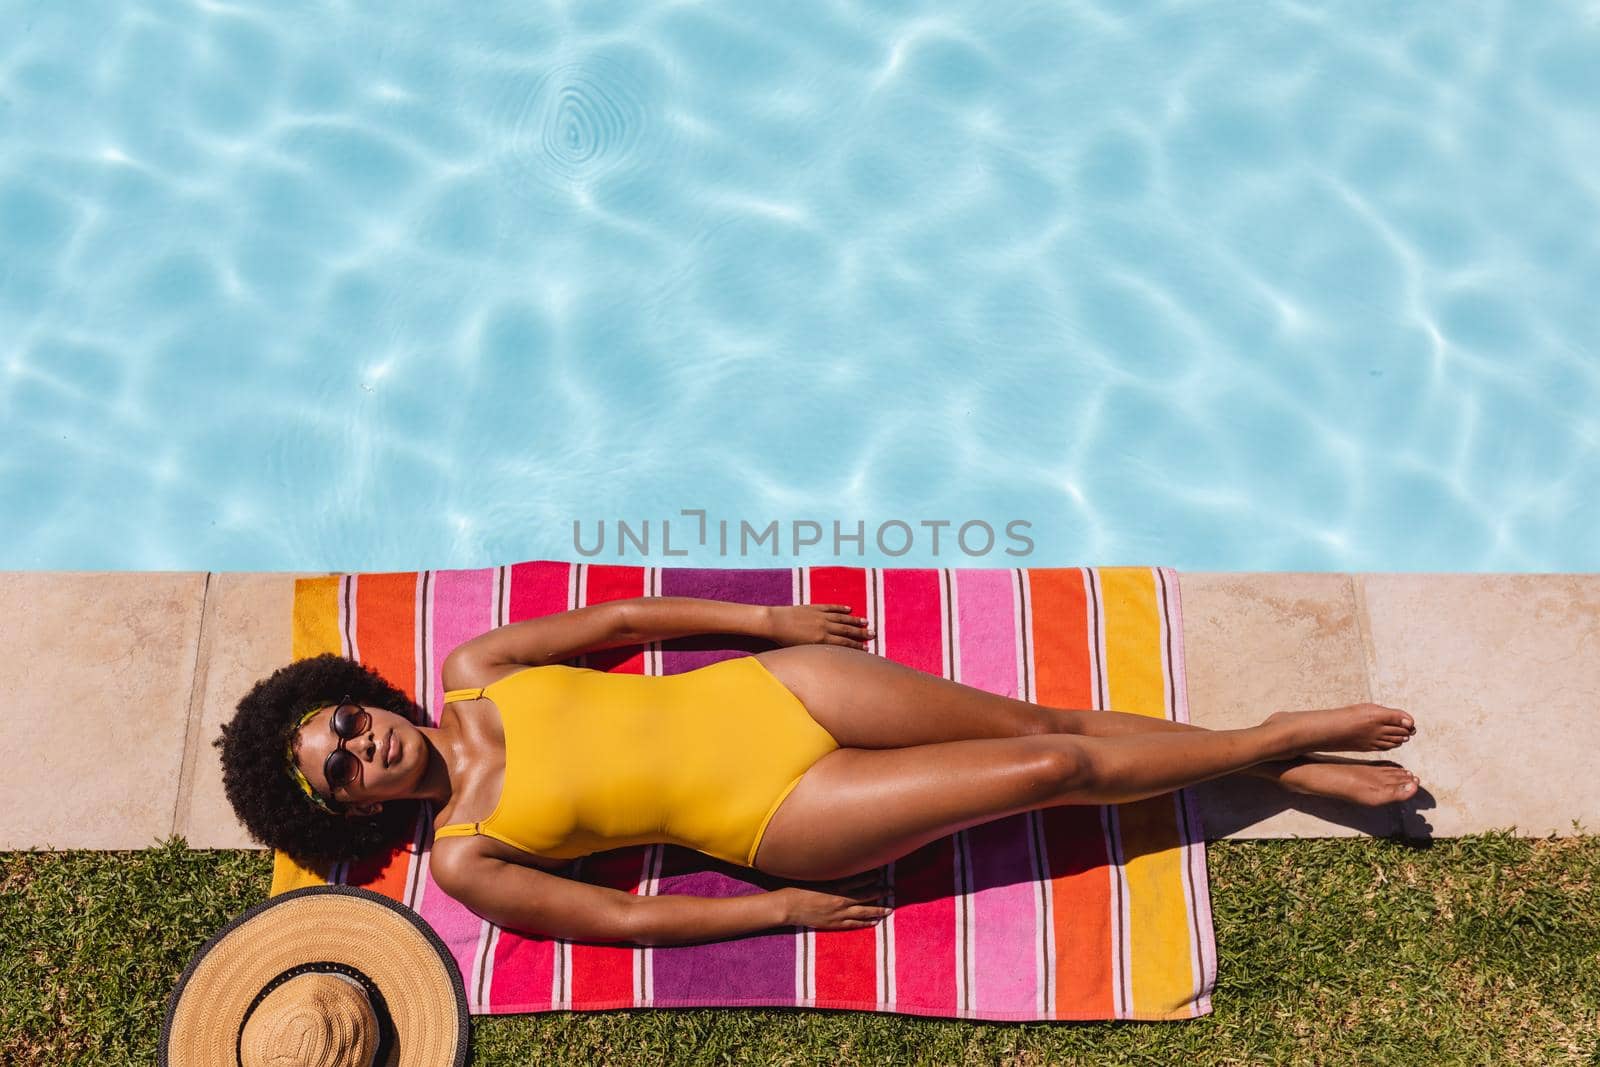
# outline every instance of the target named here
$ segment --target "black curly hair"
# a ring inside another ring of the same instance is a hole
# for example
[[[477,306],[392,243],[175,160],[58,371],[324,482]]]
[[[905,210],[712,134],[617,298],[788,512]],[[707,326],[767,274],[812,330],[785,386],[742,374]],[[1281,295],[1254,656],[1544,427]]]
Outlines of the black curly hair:
[[[333,704],[347,695],[360,704],[389,710],[419,725],[428,723],[423,709],[369,667],[334,654],[328,653],[291,663],[256,683],[237,705],[237,712],[213,745],[221,750],[224,787],[229,801],[252,838],[264,845],[283,851],[304,865],[361,859],[404,840],[415,826],[420,800],[385,801],[379,813],[367,818],[332,814],[320,810],[292,779],[285,766],[285,752],[300,717],[311,708]]]

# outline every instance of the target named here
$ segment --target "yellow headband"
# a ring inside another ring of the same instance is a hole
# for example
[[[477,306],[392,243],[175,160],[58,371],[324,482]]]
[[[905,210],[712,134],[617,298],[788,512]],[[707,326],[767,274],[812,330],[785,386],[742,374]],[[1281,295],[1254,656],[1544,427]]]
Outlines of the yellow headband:
[[[286,747],[286,764],[292,778],[316,806],[330,814],[337,814],[313,788],[298,766],[293,749],[293,734],[307,721],[318,713],[326,705],[318,704],[303,714],[290,732],[290,739]]]

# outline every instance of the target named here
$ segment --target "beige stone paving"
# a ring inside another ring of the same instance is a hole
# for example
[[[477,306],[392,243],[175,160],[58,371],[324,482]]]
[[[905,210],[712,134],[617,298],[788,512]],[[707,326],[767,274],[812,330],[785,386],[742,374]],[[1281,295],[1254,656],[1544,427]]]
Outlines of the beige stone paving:
[[[201,644],[201,664],[197,672],[174,828],[193,848],[257,848],[234,816],[223,791],[218,750],[212,744],[220,732],[220,725],[232,717],[237,703],[255,682],[292,660],[290,623],[296,574],[215,573],[212,580]]]
[[[1191,722],[1216,730],[1254,726],[1274,711],[1338,706],[1370,700],[1358,607],[1350,574],[1334,573],[1184,573],[1179,575]],[[1268,782],[1236,776],[1200,783],[1195,789],[1209,837],[1270,838],[1393,834],[1399,827],[1398,806],[1370,809],[1291,794]]]
[[[1413,712],[1419,735],[1391,757],[1421,775],[1426,791],[1410,804],[1363,810],[1288,794],[1264,782],[1229,777],[1196,786],[1210,837],[1245,838],[1405,833],[1448,836],[1513,825],[1523,834],[1574,833],[1571,821],[1600,809],[1600,776],[1593,773],[1600,721],[1591,709],[1600,688],[1600,575],[1360,575],[1315,573],[1180,574],[1191,720],[1214,729],[1253,725],[1275,709],[1336,706],[1371,699]],[[197,848],[254,848],[227,808],[212,739],[250,685],[290,659],[289,618],[295,574],[242,574],[128,574],[0,573],[0,633],[11,653],[0,672],[13,706],[0,738],[20,769],[0,787],[7,818],[0,830],[0,848],[144,848],[176,831]]]
[[[1371,631],[1367,652],[1374,701],[1410,711],[1419,725],[1405,761],[1437,799],[1436,808],[1406,813],[1405,832],[1417,836],[1451,836],[1514,827],[1521,836],[1572,835],[1572,819],[1581,819],[1586,833],[1600,832],[1600,608],[1600,575],[1500,575],[1364,574],[1356,577]]]
[[[6,653],[0,660],[0,686],[7,703],[0,743],[8,755],[8,773],[0,778],[0,848],[105,849],[145,848],[171,833],[207,582],[206,573],[98,573],[0,572],[0,638]]]

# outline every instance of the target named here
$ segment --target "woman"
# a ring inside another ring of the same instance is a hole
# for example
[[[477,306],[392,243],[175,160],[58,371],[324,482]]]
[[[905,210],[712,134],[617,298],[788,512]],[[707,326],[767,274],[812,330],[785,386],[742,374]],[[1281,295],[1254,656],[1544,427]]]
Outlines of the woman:
[[[454,649],[442,664],[446,704],[437,729],[405,695],[362,665],[328,654],[284,667],[254,687],[220,737],[228,797],[252,836],[305,862],[358,858],[404,832],[421,800],[434,806],[431,872],[439,885],[478,914],[503,926],[575,940],[661,945],[733,936],[785,925],[845,930],[870,925],[886,913],[872,884],[876,868],[946,834],[1009,815],[1052,805],[1124,803],[1236,772],[1267,778],[1292,791],[1374,806],[1413,797],[1418,778],[1393,765],[1321,762],[1303,758],[1308,752],[1392,750],[1416,733],[1408,713],[1376,704],[1273,714],[1254,728],[1214,731],[1134,714],[1050,708],[970,688],[862,651],[874,634],[843,605],[758,606],[682,597],[650,597],[606,603],[496,628]],[[639,896],[550,874],[578,855],[645,842],[675,843],[785,879],[832,883],[822,890],[796,886],[740,897]],[[619,675],[565,665],[582,653],[706,633],[740,634],[768,639],[782,647],[669,676]]]

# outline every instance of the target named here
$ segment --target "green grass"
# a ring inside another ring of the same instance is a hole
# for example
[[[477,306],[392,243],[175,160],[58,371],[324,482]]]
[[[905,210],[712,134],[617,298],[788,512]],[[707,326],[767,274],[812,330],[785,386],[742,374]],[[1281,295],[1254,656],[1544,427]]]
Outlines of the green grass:
[[[1221,961],[1212,1016],[1171,1023],[993,1024],[847,1012],[706,1009],[534,1015],[475,1020],[475,1063],[816,1063],[1216,1063],[1600,1063],[1600,836],[1530,839],[1495,833],[1420,846],[1384,839],[1216,842],[1209,849],[1214,914]],[[153,1057],[166,997],[193,951],[229,918],[265,897],[271,865],[266,853],[190,851],[177,839],[143,852],[0,853],[0,1064],[149,1064]]]

